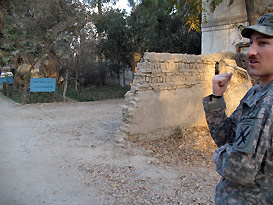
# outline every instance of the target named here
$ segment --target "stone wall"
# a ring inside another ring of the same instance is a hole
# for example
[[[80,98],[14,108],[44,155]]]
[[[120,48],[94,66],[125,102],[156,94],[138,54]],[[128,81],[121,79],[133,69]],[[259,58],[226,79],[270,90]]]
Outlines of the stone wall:
[[[227,114],[230,114],[237,106],[241,98],[251,86],[250,80],[245,76],[244,72],[240,72],[226,65],[236,66],[233,53],[228,53],[205,55],[199,55],[146,53],[138,65],[138,69],[134,79],[134,84],[125,96],[126,104],[122,106],[123,117],[120,128],[119,137],[125,138],[134,141],[139,139],[152,138],[170,135],[174,133],[176,129],[196,125],[202,126],[206,125],[205,117],[202,104],[202,98],[211,93],[212,87],[212,78],[215,73],[215,63],[219,62],[220,73],[225,72],[233,72],[234,74],[225,96],[228,105]]]

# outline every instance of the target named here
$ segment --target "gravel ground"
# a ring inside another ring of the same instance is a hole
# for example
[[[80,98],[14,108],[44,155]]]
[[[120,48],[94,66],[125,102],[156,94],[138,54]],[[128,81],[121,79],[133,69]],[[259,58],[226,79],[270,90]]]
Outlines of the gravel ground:
[[[212,161],[212,154],[216,147],[210,137],[207,127],[192,127],[179,130],[175,135],[159,139],[148,141],[142,141],[135,143],[128,142],[127,147],[122,147],[127,150],[127,154],[132,156],[140,154],[151,159],[145,162],[148,164],[154,166],[154,173],[150,173],[150,176],[143,177],[143,175],[135,166],[122,166],[105,164],[103,163],[94,165],[82,164],[79,168],[86,173],[86,177],[88,177],[108,196],[108,200],[115,204],[213,204],[214,192],[215,187],[219,178],[215,172],[215,168]]]
[[[125,104],[123,100],[109,100],[97,102],[79,103],[60,103],[21,105],[12,102],[0,94],[0,205],[25,205],[48,204],[61,205],[140,204],[213,204],[214,189],[219,177],[211,160],[215,146],[210,137],[206,127],[194,127],[178,130],[175,135],[159,139],[123,145],[117,144],[115,140],[121,118],[121,106]]]

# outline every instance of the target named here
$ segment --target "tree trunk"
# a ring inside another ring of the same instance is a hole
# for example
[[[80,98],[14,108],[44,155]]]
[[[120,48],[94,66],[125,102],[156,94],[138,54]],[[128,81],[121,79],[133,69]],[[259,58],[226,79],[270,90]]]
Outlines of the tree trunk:
[[[40,55],[34,62],[29,69],[28,73],[27,74],[27,78],[25,79],[25,83],[24,83],[25,85],[22,98],[22,104],[26,104],[27,100],[27,91],[29,84],[31,72],[35,65],[44,55],[46,51],[45,51],[40,54]]]
[[[10,87],[9,78],[8,80],[8,75],[6,75],[6,92],[7,90],[6,94],[9,98],[11,96]]]
[[[123,86],[125,86],[125,68],[123,68]]]
[[[3,93],[6,97],[7,95],[6,83],[3,83]]]
[[[273,4],[272,0],[245,0],[245,1],[247,16],[248,21],[249,25],[253,25],[257,23],[258,20],[261,15],[266,13],[271,12],[273,11]]]
[[[98,0],[97,5],[98,9],[98,13],[101,18],[102,12],[102,1],[100,0]],[[102,33],[98,33],[98,40],[101,41],[102,39]]]
[[[78,69],[76,65],[75,76],[75,90],[78,95]]]
[[[66,95],[68,80],[68,73],[69,73],[68,69],[66,69],[66,73],[65,82],[63,94],[63,100],[65,103],[66,99]]]

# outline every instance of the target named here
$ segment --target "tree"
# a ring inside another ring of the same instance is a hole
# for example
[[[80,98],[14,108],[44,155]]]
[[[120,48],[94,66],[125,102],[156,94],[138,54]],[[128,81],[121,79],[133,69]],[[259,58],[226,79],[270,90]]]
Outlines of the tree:
[[[184,17],[184,21],[185,21],[190,25],[191,29],[199,30],[200,32],[200,22],[201,22],[199,17],[202,12],[205,13],[213,12],[217,6],[221,4],[224,1],[222,0],[173,0],[169,0],[170,12],[173,11],[178,13],[179,15],[181,8],[186,9],[187,12],[185,13]],[[246,9],[247,17],[249,25],[251,25],[256,24],[257,20],[258,20],[259,16],[265,13],[273,11],[273,5],[272,0],[245,0]],[[208,11],[204,10],[202,6],[203,3],[209,4],[210,10]],[[227,0],[225,1],[229,1],[229,6],[235,1],[233,0]],[[155,0],[156,3],[159,0]]]
[[[153,1],[147,0],[143,0],[131,14],[128,21],[128,25],[132,33],[135,33],[133,41],[135,44],[136,50],[142,53],[146,51],[155,52],[185,53],[196,54],[200,54],[201,49],[200,47],[201,43],[200,34],[194,31],[187,32],[189,31],[189,26],[183,24],[182,19],[182,15],[184,15],[184,11],[181,11],[180,15],[168,14],[168,1],[164,0],[160,0],[156,6]]]
[[[109,3],[115,4],[117,0],[83,0],[86,2],[92,7],[90,8],[97,8],[98,12],[97,14],[100,16],[103,14],[103,5]],[[98,37],[97,37],[99,41],[102,39],[102,35],[99,31],[98,33]],[[101,62],[101,57],[99,54],[99,59]]]
[[[273,10],[273,4],[272,0],[245,0],[246,9],[249,25],[253,25],[257,23],[258,19],[261,15],[265,13],[272,12]]]
[[[102,53],[110,68],[110,71],[114,70],[118,74],[127,67],[131,68],[132,73],[136,72],[137,68],[136,66],[144,53],[145,52],[160,52],[181,53],[200,54],[201,50],[201,34],[194,31],[189,31],[189,26],[185,26],[182,21],[182,17],[174,14],[168,14],[168,1],[162,0],[156,5],[150,0],[145,0],[135,4],[130,16],[126,16],[125,13],[118,10],[111,9],[102,13],[103,15],[95,14],[92,18],[96,27],[97,32],[102,34],[102,38],[98,43],[98,50],[102,51]]]
[[[85,24],[85,16],[84,9],[78,1],[66,0],[50,0],[46,2],[41,0],[22,0],[21,4],[14,0],[7,0],[9,3],[8,9],[6,9],[3,20],[4,24],[2,35],[3,33],[2,39],[4,42],[0,49],[19,54],[22,57],[24,62],[28,61],[30,63],[42,53],[45,51],[52,49],[57,50],[60,55],[65,56],[67,51],[68,45],[71,39],[78,35],[78,33]]]
[[[70,38],[76,38],[79,32],[85,24],[86,15],[85,10],[81,3],[77,0],[50,0],[46,1],[40,0],[19,0],[6,0],[6,5],[7,5],[3,11],[3,24],[1,40],[4,42],[1,46],[1,50],[7,52],[9,59],[14,56],[16,60],[20,59],[24,63],[32,64],[25,80],[25,85],[23,103],[26,101],[26,92],[28,87],[31,71],[36,63],[44,57],[48,53],[53,51],[63,58],[67,58],[72,54],[70,45]],[[3,63],[6,63],[5,59],[2,59]]]
[[[102,53],[105,59],[108,63],[111,71],[115,71],[119,75],[121,68],[124,72],[124,68],[129,66],[131,61],[131,52],[133,49],[133,45],[131,39],[132,34],[128,28],[126,20],[125,13],[120,11],[119,9],[111,9],[105,12],[101,15],[94,15],[94,22],[97,29],[97,32],[102,34],[102,39],[98,42],[97,47]]]

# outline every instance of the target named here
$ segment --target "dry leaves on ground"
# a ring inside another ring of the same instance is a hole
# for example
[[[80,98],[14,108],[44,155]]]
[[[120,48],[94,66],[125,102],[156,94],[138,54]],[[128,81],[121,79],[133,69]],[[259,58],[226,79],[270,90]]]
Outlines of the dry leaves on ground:
[[[213,166],[212,157],[214,151],[217,147],[211,137],[209,131],[207,127],[196,127],[198,126],[181,129],[178,129],[174,135],[162,138],[145,141],[140,141],[131,145],[137,147],[145,149],[143,150],[148,150],[147,154],[152,156],[158,159],[162,162],[170,166],[181,166],[187,164],[197,166],[205,166],[209,167]]]
[[[101,192],[107,196],[107,203],[112,204],[213,204],[214,190],[217,182],[219,178],[216,173],[212,161],[212,154],[216,147],[206,127],[192,127],[181,130],[177,130],[177,133],[171,136],[147,141],[140,141],[136,143],[130,143],[131,151],[130,156],[136,156],[141,153],[151,160],[149,164],[152,169],[153,177],[142,173],[148,167],[144,164],[146,168],[142,168],[132,165],[122,165],[102,163],[98,164],[86,163],[80,165],[80,170],[87,174],[86,181],[87,186],[95,185]],[[167,170],[171,171],[167,176],[163,173]],[[141,150],[141,152],[135,152],[135,150]]]

